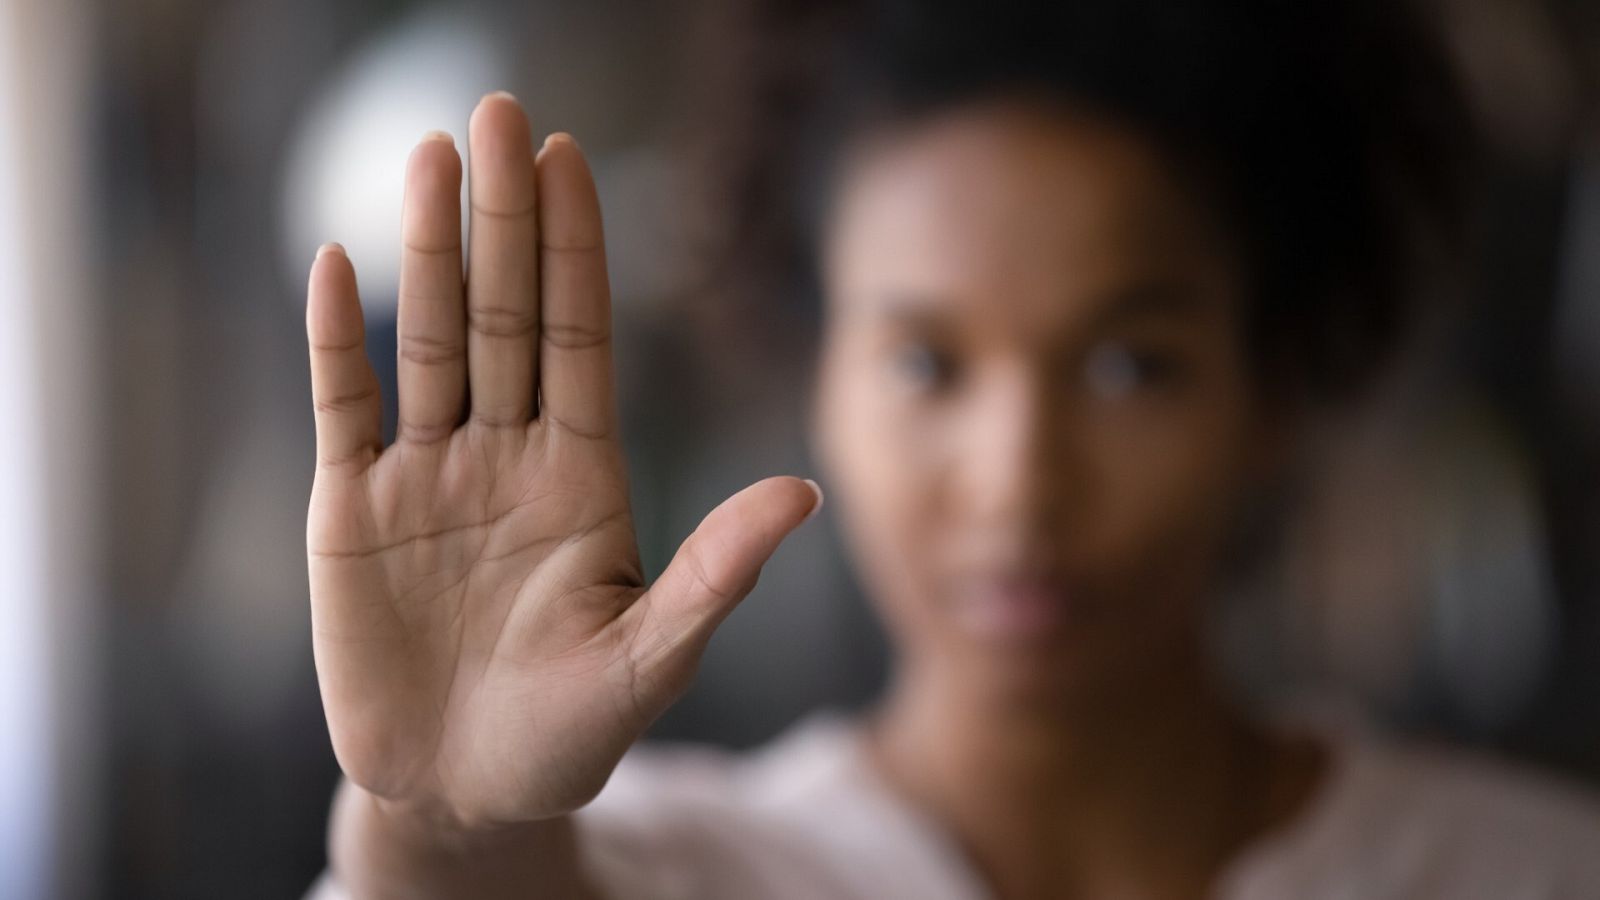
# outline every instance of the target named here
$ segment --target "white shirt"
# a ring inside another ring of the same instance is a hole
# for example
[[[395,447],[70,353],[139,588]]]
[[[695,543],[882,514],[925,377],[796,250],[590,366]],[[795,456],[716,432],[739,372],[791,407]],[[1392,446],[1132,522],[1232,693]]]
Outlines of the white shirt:
[[[575,816],[587,873],[608,898],[631,900],[988,900],[984,885],[945,833],[894,795],[868,762],[857,730],[845,717],[816,713],[766,747],[747,755],[697,746],[640,746],[628,754],[598,798]],[[1332,768],[1309,809],[1292,825],[1249,848],[1224,873],[1213,895],[1219,900],[1595,900],[1600,897],[1600,804],[1575,788],[1462,757],[1399,747],[1365,737],[1335,740]],[[336,900],[341,894],[326,880],[313,891],[314,900]]]

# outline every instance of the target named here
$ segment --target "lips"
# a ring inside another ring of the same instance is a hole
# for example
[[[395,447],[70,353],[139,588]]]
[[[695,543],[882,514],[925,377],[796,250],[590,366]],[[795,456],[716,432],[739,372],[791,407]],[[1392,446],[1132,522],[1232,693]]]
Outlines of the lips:
[[[971,636],[984,641],[1012,645],[1034,645],[1053,642],[1064,636],[1082,609],[1081,599],[1064,580],[1033,577],[1002,577],[981,578],[970,581],[958,596],[955,609],[958,625]]]

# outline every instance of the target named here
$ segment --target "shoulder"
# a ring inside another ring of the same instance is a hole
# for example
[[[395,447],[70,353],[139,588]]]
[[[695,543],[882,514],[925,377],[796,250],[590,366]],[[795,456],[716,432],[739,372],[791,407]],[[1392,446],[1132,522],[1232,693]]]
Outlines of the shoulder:
[[[744,754],[713,746],[644,742],[629,751],[597,798],[575,816],[586,867],[607,897],[687,897],[762,896],[764,885],[807,880],[807,870],[817,868],[816,854],[806,850],[814,830],[781,813],[786,796],[804,793],[803,782],[818,782],[818,771],[841,766],[845,748],[843,727],[831,718],[813,717],[796,725],[767,746]],[[825,778],[810,787],[837,798],[840,791]]]
[[[1369,798],[1375,812],[1387,809],[1393,813],[1396,833],[1416,832],[1417,838],[1490,862],[1563,868],[1576,864],[1595,877],[1596,896],[1600,896],[1600,801],[1587,789],[1534,770],[1480,756],[1417,745],[1376,745],[1357,752],[1366,758]]]
[[[1334,766],[1319,798],[1296,825],[1262,846],[1244,869],[1242,884],[1270,885],[1268,891],[1239,890],[1234,896],[1249,898],[1290,890],[1300,896],[1321,896],[1302,889],[1306,886],[1361,883],[1360,895],[1375,898],[1557,898],[1600,897],[1600,798],[1582,787],[1527,769],[1476,755],[1420,745],[1361,738],[1337,740]]]
[[[765,747],[744,754],[706,746],[643,744],[628,753],[598,797],[575,817],[588,870],[607,896],[693,897],[838,898],[892,897],[906,885],[928,900],[967,900],[975,895],[969,875],[956,866],[937,832],[896,802],[865,764],[855,723],[838,713],[816,713],[800,721]]]
[[[710,809],[744,810],[753,813],[790,806],[802,798],[836,794],[853,775],[855,730],[847,718],[833,713],[815,713],[792,726],[766,746],[750,751],[740,752],[709,745],[649,741],[635,746],[623,759],[602,792],[585,811],[601,817],[614,814],[649,815],[653,809],[678,811],[686,806]]]
[[[1370,751],[1379,775],[1395,786],[1409,785],[1419,804],[1449,811],[1494,813],[1490,818],[1507,828],[1571,830],[1592,837],[1596,828],[1600,828],[1600,802],[1591,790],[1543,772],[1483,756],[1418,745],[1399,745]]]

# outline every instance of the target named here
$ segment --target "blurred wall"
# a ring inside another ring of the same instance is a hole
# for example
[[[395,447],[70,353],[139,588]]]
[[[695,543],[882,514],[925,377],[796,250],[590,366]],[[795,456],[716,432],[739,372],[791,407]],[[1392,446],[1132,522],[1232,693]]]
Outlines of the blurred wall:
[[[0,412],[6,427],[0,446],[0,798],[0,898],[93,897],[100,890],[103,768],[108,761],[103,724],[99,579],[102,574],[99,510],[99,329],[87,294],[96,248],[89,220],[87,169],[88,34],[82,4],[0,0]]]

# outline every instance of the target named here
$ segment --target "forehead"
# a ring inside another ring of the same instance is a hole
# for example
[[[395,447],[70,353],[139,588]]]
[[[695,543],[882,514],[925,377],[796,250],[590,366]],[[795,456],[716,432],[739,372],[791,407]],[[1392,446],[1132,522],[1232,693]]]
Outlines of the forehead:
[[[964,109],[868,140],[843,169],[825,244],[824,264],[834,313],[870,311],[874,304],[913,298],[946,306],[981,306],[986,316],[1007,316],[1033,327],[1050,327],[1082,314],[1105,298],[1150,285],[1199,289],[1221,277],[1220,240],[1154,147],[1135,134],[1089,116],[1009,105]]]

